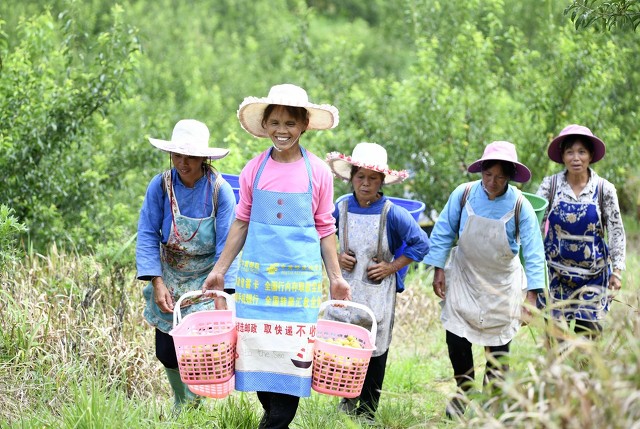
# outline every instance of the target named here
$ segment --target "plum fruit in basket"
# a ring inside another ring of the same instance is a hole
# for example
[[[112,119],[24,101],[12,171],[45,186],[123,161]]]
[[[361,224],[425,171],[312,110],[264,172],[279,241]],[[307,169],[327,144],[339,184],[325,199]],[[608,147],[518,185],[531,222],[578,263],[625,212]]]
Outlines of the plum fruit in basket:
[[[227,351],[226,343],[222,342],[215,346],[207,345],[194,345],[184,350],[180,357],[180,366],[184,374],[189,378],[210,379],[216,378],[214,374],[216,369],[221,363]],[[220,372],[219,367],[217,372]]]
[[[351,335],[344,337],[323,339],[325,342],[342,346],[361,349],[362,345],[358,339]]]

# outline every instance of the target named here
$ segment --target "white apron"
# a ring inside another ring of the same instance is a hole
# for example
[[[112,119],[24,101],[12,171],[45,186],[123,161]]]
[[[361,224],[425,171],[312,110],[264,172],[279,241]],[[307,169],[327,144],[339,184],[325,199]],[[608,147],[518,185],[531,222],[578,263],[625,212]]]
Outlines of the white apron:
[[[526,276],[518,255],[514,255],[509,245],[506,229],[506,222],[515,214],[513,209],[497,220],[485,218],[475,214],[470,204],[466,202],[465,207],[469,216],[464,230],[459,238],[457,246],[453,248],[445,268],[446,291],[441,320],[445,329],[476,344],[487,346],[500,346],[509,343],[519,329],[521,308],[524,299],[523,292],[527,285]]]

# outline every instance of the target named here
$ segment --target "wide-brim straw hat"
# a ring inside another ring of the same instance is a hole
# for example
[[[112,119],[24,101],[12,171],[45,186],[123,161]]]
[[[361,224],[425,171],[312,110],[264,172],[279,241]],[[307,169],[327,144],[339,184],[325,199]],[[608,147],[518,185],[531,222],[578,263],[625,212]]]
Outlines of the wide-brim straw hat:
[[[309,113],[309,123],[306,130],[323,130],[335,128],[339,122],[339,115],[337,107],[327,104],[315,104],[310,102],[307,94],[304,89],[292,84],[282,84],[271,87],[267,97],[260,98],[254,97],[246,97],[240,105],[237,114],[242,128],[254,136],[262,138],[269,136],[262,124],[264,112],[267,106],[272,105],[279,105],[299,107],[305,108]]]
[[[585,137],[588,140],[592,142],[593,150],[591,163],[594,163],[600,160],[605,156],[606,148],[604,142],[593,134],[589,128],[575,124],[571,124],[564,128],[557,137],[553,139],[548,148],[548,155],[551,160],[557,163],[563,164],[561,145],[564,140],[570,136],[577,135]]]
[[[208,128],[204,123],[191,119],[180,120],[175,126],[172,133],[171,140],[165,140],[149,138],[150,143],[155,147],[166,152],[175,153],[190,156],[204,157],[211,159],[221,159],[228,155],[230,149],[209,147],[208,144],[210,134]]]
[[[472,173],[477,173],[482,171],[482,162],[489,160],[494,160],[507,161],[513,163],[515,167],[514,181],[522,183],[529,181],[531,177],[531,172],[526,166],[518,161],[515,145],[506,141],[495,141],[486,146],[482,157],[471,164],[467,170]]]
[[[375,143],[362,142],[357,144],[354,148],[351,156],[345,155],[338,152],[327,153],[326,162],[336,176],[348,182],[351,178],[351,172],[352,166],[355,166],[379,172],[385,175],[384,184],[393,184],[403,182],[409,175],[407,170],[395,170],[389,169],[387,161],[387,153],[384,147]]]

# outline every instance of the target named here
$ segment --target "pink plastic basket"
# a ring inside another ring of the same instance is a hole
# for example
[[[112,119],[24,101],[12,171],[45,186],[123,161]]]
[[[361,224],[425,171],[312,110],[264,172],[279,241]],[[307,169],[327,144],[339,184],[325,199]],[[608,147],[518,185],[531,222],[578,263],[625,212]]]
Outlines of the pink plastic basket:
[[[198,395],[213,398],[218,398],[218,399],[227,397],[235,388],[235,376],[233,376],[227,381],[222,383],[212,384],[197,384],[187,385],[190,391]]]
[[[377,330],[377,324],[373,312],[366,306],[349,301],[330,300],[321,304],[320,313],[329,305],[338,304],[358,308],[368,313],[373,322],[371,332],[362,327],[347,323],[320,319],[317,323],[316,336],[314,344],[312,380],[312,389],[320,393],[350,398],[354,398],[360,395],[372,353],[375,349],[375,338]],[[331,343],[326,340],[338,340],[352,335],[360,344],[361,348],[357,348]]]
[[[174,341],[181,379],[195,393],[205,396],[218,398],[227,396],[234,386],[233,379],[235,365],[237,336],[233,310],[208,310],[196,312],[188,315],[182,320],[180,312],[181,300],[201,295],[201,291],[193,291],[182,295],[174,307],[174,315],[173,328],[170,333]],[[215,291],[226,298],[229,305],[233,304],[232,297],[226,293]]]

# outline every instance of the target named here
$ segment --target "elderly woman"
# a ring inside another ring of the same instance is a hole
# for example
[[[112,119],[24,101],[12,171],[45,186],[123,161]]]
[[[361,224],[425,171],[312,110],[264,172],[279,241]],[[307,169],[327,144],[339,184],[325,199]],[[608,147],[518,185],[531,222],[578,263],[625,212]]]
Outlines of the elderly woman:
[[[536,296],[545,286],[544,256],[542,239],[534,209],[518,190],[509,184],[510,180],[523,183],[530,179],[531,173],[525,165],[518,162],[515,146],[509,142],[497,141],[487,145],[482,157],[467,167],[470,173],[481,172],[481,180],[460,185],[451,194],[434,227],[431,237],[431,248],[424,262],[435,267],[433,286],[436,295],[444,300],[441,319],[446,332],[446,341],[457,387],[462,394],[471,390],[475,374],[472,350],[472,344],[484,345],[487,358],[485,385],[509,369],[505,361],[511,342],[520,327],[522,313],[529,314],[529,307],[522,307],[523,298],[530,307],[535,306]],[[463,398],[457,395],[447,404],[446,413],[449,417],[463,414],[465,410]],[[518,255],[521,250],[525,264],[523,268]]]
[[[552,317],[557,320],[574,321],[575,331],[593,337],[602,331],[601,321],[609,310],[610,292],[621,288],[622,272],[625,268],[625,233],[615,187],[608,181],[598,176],[590,166],[605,156],[605,144],[586,127],[574,124],[566,127],[549,145],[548,155],[551,160],[566,167],[563,171],[543,179],[536,194],[550,201],[545,217],[548,221],[548,231],[544,240],[549,276],[549,296]],[[608,236],[608,246],[605,240],[605,230]]]
[[[378,405],[384,378],[395,313],[396,291],[404,289],[402,276],[397,272],[414,261],[422,261],[429,248],[428,237],[406,209],[392,203],[382,192],[383,184],[398,184],[408,177],[407,171],[390,170],[387,164],[387,151],[376,143],[358,143],[350,157],[336,152],[328,154],[327,161],[335,176],[350,182],[354,193],[337,204],[334,212],[340,243],[339,261],[343,276],[351,286],[352,300],[370,308],[375,315],[377,324],[376,348],[370,361],[360,397],[352,399],[342,398],[339,409],[373,420]],[[362,317],[357,309],[329,308],[327,318],[355,324],[371,329],[372,322],[368,316]],[[407,244],[399,258],[393,257],[403,244]]]
[[[295,85],[284,84],[272,87],[266,98],[247,97],[239,107],[238,116],[241,125],[250,135],[266,139],[271,146],[246,164],[240,175],[240,201],[227,243],[219,261],[207,278],[203,288],[220,290],[225,286],[224,275],[237,254],[242,250],[236,295],[237,325],[245,328],[238,331],[236,371],[236,390],[256,392],[264,411],[259,428],[287,428],[296,415],[300,397],[311,396],[311,349],[310,344],[322,299],[323,283],[323,262],[328,276],[331,298],[336,299],[350,299],[350,288],[341,273],[337,257],[333,208],[333,178],[327,164],[301,146],[300,138],[308,130],[327,130],[338,125],[338,110],[332,105],[310,103],[305,90]]]
[[[156,356],[164,366],[166,374],[175,396],[174,411],[178,411],[182,405],[192,399],[193,395],[181,381],[173,339],[168,333],[172,328],[174,303],[186,292],[200,290],[205,279],[220,256],[230,227],[234,219],[235,197],[231,187],[211,165],[210,160],[221,159],[229,153],[228,149],[208,147],[209,131],[204,123],[189,119],[179,121],[174,127],[171,140],[148,139],[153,146],[170,154],[172,168],[155,176],[149,183],[139,218],[136,252],[137,278],[148,282],[144,290],[146,302],[144,317],[155,329]],[[185,315],[202,309],[208,301],[194,302],[185,300],[181,313]],[[223,280],[228,292],[232,292],[236,281],[237,263]]]

